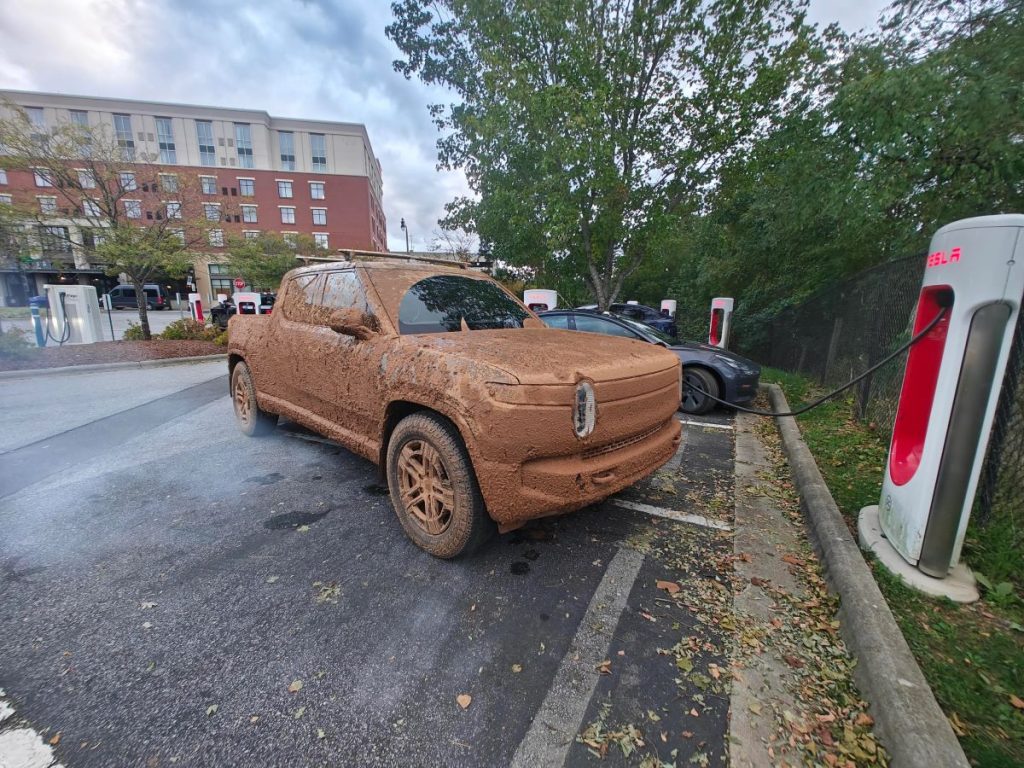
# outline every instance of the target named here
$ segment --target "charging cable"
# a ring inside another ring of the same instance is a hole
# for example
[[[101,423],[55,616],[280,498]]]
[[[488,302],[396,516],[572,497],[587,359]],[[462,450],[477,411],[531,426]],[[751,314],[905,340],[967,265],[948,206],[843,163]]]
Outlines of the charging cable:
[[[947,314],[953,303],[953,294],[951,290],[937,293],[936,299],[941,311],[917,334],[907,342],[882,360],[842,386],[811,402],[789,412],[775,412],[759,410],[733,404],[714,396],[691,383],[685,386],[718,403],[742,412],[761,416],[776,417],[796,416],[807,412],[833,398],[855,385],[909,349],[929,334],[933,329]]]
[[[51,332],[50,327],[50,315],[48,311],[46,326],[45,329],[47,338],[55,342],[60,346],[69,341],[71,333],[70,324],[68,321],[66,311],[66,292],[62,291],[58,294],[61,311],[61,316],[63,319],[63,327],[60,333],[60,338],[55,337]]]

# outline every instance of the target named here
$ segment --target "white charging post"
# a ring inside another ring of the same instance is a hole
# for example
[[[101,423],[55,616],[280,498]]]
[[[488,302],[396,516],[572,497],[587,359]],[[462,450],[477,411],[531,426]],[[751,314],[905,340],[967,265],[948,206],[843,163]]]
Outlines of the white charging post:
[[[661,301],[660,308],[663,315],[666,315],[674,319],[676,315],[677,307],[677,300],[665,299]]]
[[[188,294],[188,299],[190,314],[193,320],[201,323],[205,323],[201,294],[193,292]]]
[[[533,311],[546,311],[555,309],[557,306],[557,291],[549,289],[526,289],[523,294],[523,303]]]
[[[862,509],[859,521],[860,544],[873,551],[887,567],[919,590],[966,603],[979,598],[972,574],[959,559],[1010,352],[1024,289],[1024,214],[970,218],[942,227],[932,239],[913,329],[917,335],[945,308],[946,315],[909,351],[879,505]]]
[[[712,346],[718,347],[723,349],[727,348],[734,302],[734,298],[722,297],[712,298],[710,318],[708,343]]]
[[[63,343],[84,344],[102,341],[102,329],[97,291],[95,287],[75,284],[47,284],[44,286],[49,307],[49,317],[57,329],[58,337],[63,339]]]

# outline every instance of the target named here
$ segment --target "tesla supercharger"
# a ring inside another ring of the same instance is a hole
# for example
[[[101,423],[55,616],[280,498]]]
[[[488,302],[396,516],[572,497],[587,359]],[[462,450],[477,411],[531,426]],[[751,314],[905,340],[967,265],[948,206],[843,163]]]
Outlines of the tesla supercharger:
[[[712,299],[708,343],[713,346],[725,349],[727,347],[734,302],[734,298],[717,297]]]
[[[523,303],[532,310],[537,311],[546,311],[555,309],[557,306],[557,291],[548,289],[526,289],[523,294]]]
[[[971,573],[958,563],[1010,351],[1024,289],[1024,214],[968,218],[943,227],[932,238],[914,323],[914,335],[920,333],[945,308],[945,316],[909,352],[887,461],[879,506],[862,510],[859,522],[860,541],[913,585],[929,593],[966,601],[978,598]]]
[[[677,309],[677,300],[666,299],[661,301],[660,309],[662,314],[675,319]]]
[[[102,329],[97,291],[94,286],[47,284],[44,287],[48,301],[51,324],[57,328],[57,337],[65,337],[65,343],[76,344],[86,344],[102,341]]]
[[[201,294],[192,292],[188,294],[188,300],[190,312],[192,319],[203,324],[205,321],[204,313],[202,303]]]

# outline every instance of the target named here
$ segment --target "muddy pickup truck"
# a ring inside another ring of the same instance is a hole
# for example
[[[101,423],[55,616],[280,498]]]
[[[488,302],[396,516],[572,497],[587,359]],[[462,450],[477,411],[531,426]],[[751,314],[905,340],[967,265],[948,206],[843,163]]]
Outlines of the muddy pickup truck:
[[[673,455],[679,443],[680,363],[671,351],[639,342],[550,329],[492,278],[470,269],[391,257],[323,263],[293,270],[284,277],[273,315],[236,315],[229,320],[229,369],[234,411],[241,430],[250,436],[271,431],[281,415],[337,442],[375,463],[385,476],[393,505],[406,534],[428,553],[447,559],[473,550],[496,528],[507,532],[532,519],[576,510],[605,498],[653,472]]]

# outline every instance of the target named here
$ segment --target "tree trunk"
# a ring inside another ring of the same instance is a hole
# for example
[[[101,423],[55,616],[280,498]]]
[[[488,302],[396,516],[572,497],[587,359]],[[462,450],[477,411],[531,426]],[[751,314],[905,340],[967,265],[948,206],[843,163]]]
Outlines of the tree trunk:
[[[137,302],[139,317],[142,331],[143,339],[149,341],[152,337],[148,319],[147,297],[144,290],[144,284],[135,282],[134,281],[133,285]]]

